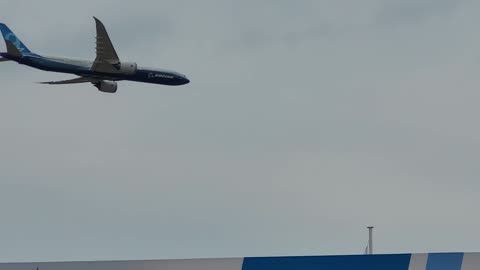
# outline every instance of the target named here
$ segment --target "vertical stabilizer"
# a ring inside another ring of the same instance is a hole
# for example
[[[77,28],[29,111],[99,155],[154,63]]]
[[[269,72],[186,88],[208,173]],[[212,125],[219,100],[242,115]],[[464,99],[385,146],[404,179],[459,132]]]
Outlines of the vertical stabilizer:
[[[20,55],[22,55],[32,53],[17,36],[9,29],[7,25],[0,23],[0,30],[5,41],[7,46],[7,51],[9,48],[15,51],[20,53]],[[10,51],[7,52],[10,54]],[[15,48],[16,50],[13,49]]]
[[[15,45],[10,40],[6,40],[7,54],[14,57],[19,58],[23,57],[23,55]]]

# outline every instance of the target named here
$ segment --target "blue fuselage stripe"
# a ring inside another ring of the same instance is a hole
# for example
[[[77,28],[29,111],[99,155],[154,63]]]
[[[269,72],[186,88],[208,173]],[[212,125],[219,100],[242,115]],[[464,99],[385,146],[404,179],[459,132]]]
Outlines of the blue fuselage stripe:
[[[243,263],[242,270],[324,270],[381,270],[404,270],[408,269],[411,256],[410,254],[405,254],[403,255],[376,255],[342,256],[318,256],[296,257],[281,257],[245,258]]]
[[[432,253],[433,254],[429,254],[427,264],[426,270],[461,270],[463,259],[464,254],[462,253],[450,253],[446,254]]]
[[[47,71],[78,74],[80,72],[88,72],[90,69],[86,67],[62,63],[46,59],[47,58],[33,57],[25,57],[19,61],[20,63],[39,69]]]

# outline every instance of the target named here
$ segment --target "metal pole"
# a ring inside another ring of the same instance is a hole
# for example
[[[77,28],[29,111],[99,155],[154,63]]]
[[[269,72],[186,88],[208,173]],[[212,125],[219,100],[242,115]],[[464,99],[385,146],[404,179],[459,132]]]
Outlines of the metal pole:
[[[369,235],[368,250],[368,254],[373,254],[373,231],[374,227],[372,226],[368,226],[370,227],[367,227],[369,231]]]

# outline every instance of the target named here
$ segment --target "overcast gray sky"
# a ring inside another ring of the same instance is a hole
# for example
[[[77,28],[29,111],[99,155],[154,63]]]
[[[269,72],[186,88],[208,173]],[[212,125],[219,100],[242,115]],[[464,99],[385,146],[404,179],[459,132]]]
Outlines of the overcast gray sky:
[[[193,83],[175,88],[122,81],[115,96],[99,92],[90,85],[44,86],[32,82],[71,78],[65,74],[49,73],[10,63],[0,64],[0,261],[123,259],[146,259],[241,256],[337,254],[360,253],[366,245],[366,225],[376,224],[376,252],[479,251],[480,131],[480,78],[479,1],[415,0],[304,0],[300,1],[272,0],[77,1],[52,0],[38,1],[0,0],[1,17],[29,48],[39,54],[94,59],[95,16],[104,21],[121,59],[137,61],[141,65],[173,69],[187,75]]]

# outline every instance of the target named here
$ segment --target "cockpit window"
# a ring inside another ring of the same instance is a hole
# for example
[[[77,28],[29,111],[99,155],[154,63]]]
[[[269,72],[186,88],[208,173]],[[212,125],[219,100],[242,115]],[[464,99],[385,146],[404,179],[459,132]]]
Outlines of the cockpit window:
[[[186,79],[186,76],[180,73],[176,73],[176,75],[185,79]]]

